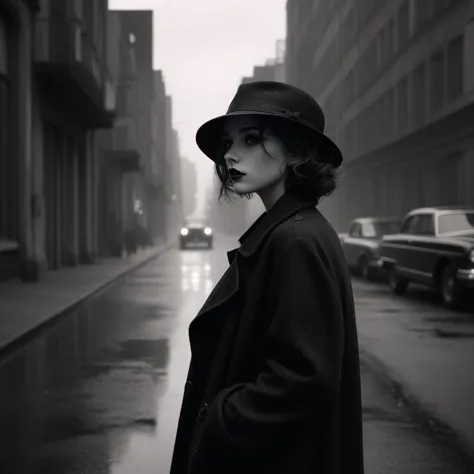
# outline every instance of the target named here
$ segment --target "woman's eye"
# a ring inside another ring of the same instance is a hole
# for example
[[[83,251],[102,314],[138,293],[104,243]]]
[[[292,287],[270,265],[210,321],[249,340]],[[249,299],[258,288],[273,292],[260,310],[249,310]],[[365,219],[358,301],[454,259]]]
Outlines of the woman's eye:
[[[257,135],[247,135],[245,139],[245,143],[250,146],[255,145],[260,143],[260,137]]]
[[[231,145],[231,142],[229,141],[225,141],[222,143],[222,147],[224,151],[225,152],[226,152],[230,149]]]

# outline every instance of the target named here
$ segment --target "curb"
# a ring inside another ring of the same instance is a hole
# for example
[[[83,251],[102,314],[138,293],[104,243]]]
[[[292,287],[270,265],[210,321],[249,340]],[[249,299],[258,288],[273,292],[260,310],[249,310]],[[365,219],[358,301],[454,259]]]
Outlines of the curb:
[[[474,463],[474,450],[472,445],[461,435],[445,422],[436,414],[428,409],[422,404],[420,399],[406,388],[401,381],[391,375],[388,367],[374,354],[363,348],[359,347],[360,359],[361,365],[365,364],[386,387],[388,387],[397,400],[403,404],[408,409],[415,422],[419,424],[423,429],[427,431],[444,445],[459,453],[469,463]]]
[[[66,316],[73,311],[79,306],[86,303],[97,296],[111,286],[115,284],[120,280],[126,277],[133,272],[138,270],[167,251],[175,246],[177,242],[173,241],[163,245],[142,261],[126,269],[118,274],[83,297],[77,300],[69,306],[59,311],[44,321],[35,326],[31,327],[18,337],[0,348],[0,365],[13,355],[41,332],[46,330],[53,326],[61,316]]]

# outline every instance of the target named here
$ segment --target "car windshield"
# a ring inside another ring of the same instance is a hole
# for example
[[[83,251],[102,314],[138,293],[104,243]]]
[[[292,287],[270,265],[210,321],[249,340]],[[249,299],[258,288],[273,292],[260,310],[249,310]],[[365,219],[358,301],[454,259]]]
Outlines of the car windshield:
[[[378,221],[374,222],[362,223],[362,236],[368,238],[374,238],[389,234],[395,234],[399,232],[400,228],[400,223],[395,221]]]
[[[188,222],[185,226],[185,227],[190,228],[203,228],[207,227],[205,223],[197,222]]]
[[[474,233],[474,211],[462,211],[458,212],[454,212],[438,215],[438,234],[459,234]]]

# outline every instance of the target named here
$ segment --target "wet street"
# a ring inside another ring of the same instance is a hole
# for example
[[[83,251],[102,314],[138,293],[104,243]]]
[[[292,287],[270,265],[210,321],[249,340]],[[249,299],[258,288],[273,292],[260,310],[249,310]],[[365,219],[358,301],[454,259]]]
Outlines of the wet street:
[[[52,328],[0,363],[0,473],[5,474],[163,474],[168,473],[182,393],[189,360],[188,325],[227,266],[226,251],[236,244],[227,238],[216,239],[216,250],[171,250],[106,290],[89,302],[64,317]],[[472,474],[473,470],[447,434],[434,434],[420,410],[409,405],[396,386],[362,363],[367,474]],[[389,370],[399,371],[408,357],[421,358],[411,371],[422,370],[426,361],[421,352],[406,353],[404,346],[399,346],[400,355],[393,355],[397,338],[404,345],[406,328],[413,329],[414,338],[433,337],[428,330],[436,323],[428,318],[448,318],[454,315],[415,295],[402,300],[391,296],[382,285],[354,281],[361,329],[361,345],[395,360]],[[452,360],[453,366],[472,353],[473,338],[461,339],[459,353],[443,340],[431,342],[437,360]],[[435,399],[439,396],[436,383],[427,381]],[[409,385],[417,375],[402,373]],[[466,322],[460,331],[467,335],[472,327]],[[466,376],[459,367],[451,377]],[[466,394],[456,394],[460,400],[467,400]]]

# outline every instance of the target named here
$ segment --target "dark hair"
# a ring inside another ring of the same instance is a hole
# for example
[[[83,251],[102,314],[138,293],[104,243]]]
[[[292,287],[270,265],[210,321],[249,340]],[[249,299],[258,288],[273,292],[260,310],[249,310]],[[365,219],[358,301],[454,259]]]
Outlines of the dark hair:
[[[282,120],[277,117],[265,116],[258,116],[259,124],[259,133],[261,140],[266,129],[278,138],[288,153],[296,158],[301,159],[296,163],[287,164],[287,175],[285,183],[286,191],[304,199],[317,203],[321,197],[330,195],[335,190],[337,177],[336,168],[332,165],[318,161],[321,151],[301,126]],[[217,158],[215,168],[215,172],[221,183],[219,201],[223,196],[228,202],[237,196],[230,184],[228,169],[224,161],[224,150],[223,145],[217,152]],[[272,158],[266,149],[262,139],[261,145],[268,156]],[[246,194],[247,199],[252,198],[253,194]]]

